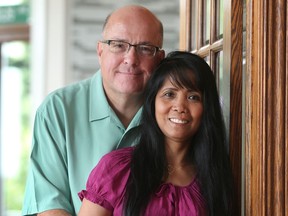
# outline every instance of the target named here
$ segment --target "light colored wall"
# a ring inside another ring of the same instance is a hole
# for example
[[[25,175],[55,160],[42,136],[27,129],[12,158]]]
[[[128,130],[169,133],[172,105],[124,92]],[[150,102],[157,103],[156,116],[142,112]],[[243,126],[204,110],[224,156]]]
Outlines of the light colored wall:
[[[107,0],[31,0],[32,11],[31,14],[31,46],[32,50],[31,65],[33,77],[32,83],[33,105],[35,110],[47,94],[56,89],[77,81],[87,78],[96,72],[99,66],[96,51],[96,46],[97,42],[100,38],[102,26],[107,15],[115,9],[128,4],[138,4],[146,7],[156,14],[163,23],[164,29],[164,41],[163,48],[168,52],[179,48],[179,0],[127,0],[123,1]]]
[[[36,110],[47,94],[54,90],[67,84],[67,64],[68,60],[67,49],[68,45],[67,38],[67,31],[68,27],[67,22],[67,14],[68,9],[66,0],[31,0],[31,18],[30,22],[31,28],[30,34],[31,56],[31,76],[32,112]]]
[[[72,73],[69,72],[68,81],[74,81],[88,77],[95,72],[95,70],[99,67],[96,54],[96,45],[98,40],[101,39],[101,34],[102,26],[107,15],[113,10],[121,6],[128,4],[138,4],[146,7],[156,14],[163,23],[164,29],[164,42],[163,47],[166,51],[170,51],[174,49],[178,49],[179,35],[179,0],[157,0],[159,1],[151,0],[122,1],[108,0],[103,1],[89,0],[84,1],[82,0],[73,0],[70,6],[70,27],[69,32],[71,39],[69,47],[71,50],[69,51],[70,57],[70,68]]]

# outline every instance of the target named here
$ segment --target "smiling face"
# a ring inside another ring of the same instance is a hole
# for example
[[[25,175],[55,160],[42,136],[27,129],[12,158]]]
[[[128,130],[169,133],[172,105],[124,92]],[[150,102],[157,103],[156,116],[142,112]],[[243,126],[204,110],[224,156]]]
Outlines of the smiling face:
[[[155,115],[157,123],[159,127],[163,133],[165,137],[166,143],[172,142],[176,142],[184,144],[189,144],[191,139],[198,129],[200,125],[202,116],[203,110],[202,96],[200,92],[193,90],[177,86],[172,84],[169,78],[166,78],[162,86],[158,92],[155,99]]]
[[[108,97],[112,95],[127,94],[127,95],[134,94],[141,94],[143,91],[147,81],[155,67],[164,57],[165,53],[162,51],[157,52],[153,57],[141,57],[136,51],[134,46],[129,51],[124,53],[114,53],[109,50],[109,45],[104,43],[99,42],[98,45],[97,50],[103,78],[103,84]],[[157,18],[149,11],[141,7],[134,6],[130,6],[119,9],[110,16],[103,32],[103,40],[115,40],[127,42],[131,44],[143,44],[152,45],[158,47],[162,47],[162,29],[161,24]]]

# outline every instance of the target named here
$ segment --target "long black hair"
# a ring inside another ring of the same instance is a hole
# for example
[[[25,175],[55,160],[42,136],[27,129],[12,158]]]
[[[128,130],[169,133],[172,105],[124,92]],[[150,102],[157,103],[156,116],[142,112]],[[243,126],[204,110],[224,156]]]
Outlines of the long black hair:
[[[204,59],[192,53],[181,51],[175,51],[168,54],[161,62],[152,75],[147,84],[145,92],[145,99],[143,107],[142,122],[142,128],[139,143],[135,148],[132,156],[131,167],[131,173],[129,177],[125,194],[125,199],[123,211],[125,216],[132,216],[141,215],[144,211],[150,199],[153,194],[161,184],[166,173],[167,161],[165,153],[164,136],[157,124],[155,117],[155,98],[157,93],[162,86],[166,78],[169,78],[175,85],[191,89],[191,87],[198,90],[202,94],[203,110],[202,120],[199,128],[192,140],[188,154],[189,159],[193,162],[197,170],[197,176],[202,194],[206,201],[207,211],[210,215],[222,215],[220,216],[232,215],[232,177],[227,150],[228,146],[223,117],[214,75],[209,66]],[[191,81],[191,72],[193,75],[193,81]]]

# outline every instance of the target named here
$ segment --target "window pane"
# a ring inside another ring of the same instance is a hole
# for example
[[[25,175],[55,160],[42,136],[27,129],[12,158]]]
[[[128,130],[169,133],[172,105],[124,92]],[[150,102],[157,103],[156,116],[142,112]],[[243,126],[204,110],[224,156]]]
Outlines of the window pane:
[[[203,45],[209,44],[210,38],[210,0],[204,0],[203,11]]]
[[[216,36],[217,40],[221,38],[223,38],[223,12],[224,14],[223,9],[223,0],[217,0],[216,3],[216,10],[217,8],[216,15]]]
[[[191,3],[191,50],[193,50],[197,49],[197,26],[199,26],[199,23],[197,23],[197,18],[199,15],[199,13],[197,9],[197,4],[196,0],[192,0]]]
[[[209,55],[205,57],[204,56],[204,60],[208,63],[206,64],[210,65],[210,56]]]
[[[223,69],[223,51],[221,51],[216,54],[216,77],[218,85],[218,89],[222,108],[225,122],[227,131],[227,134],[229,134],[228,131],[229,133],[228,127],[229,129],[230,110],[230,76],[229,72],[227,72],[225,73]]]

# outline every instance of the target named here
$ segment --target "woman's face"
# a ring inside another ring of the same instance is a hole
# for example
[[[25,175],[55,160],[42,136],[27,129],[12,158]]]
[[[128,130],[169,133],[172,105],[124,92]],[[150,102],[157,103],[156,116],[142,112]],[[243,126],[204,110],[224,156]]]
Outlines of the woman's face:
[[[156,96],[155,103],[155,116],[159,127],[163,133],[165,137],[166,143],[172,142],[183,143],[190,143],[191,139],[198,129],[201,121],[203,110],[202,96],[201,93],[194,90],[191,90],[184,88],[175,87],[167,77],[162,87],[158,92]]]

